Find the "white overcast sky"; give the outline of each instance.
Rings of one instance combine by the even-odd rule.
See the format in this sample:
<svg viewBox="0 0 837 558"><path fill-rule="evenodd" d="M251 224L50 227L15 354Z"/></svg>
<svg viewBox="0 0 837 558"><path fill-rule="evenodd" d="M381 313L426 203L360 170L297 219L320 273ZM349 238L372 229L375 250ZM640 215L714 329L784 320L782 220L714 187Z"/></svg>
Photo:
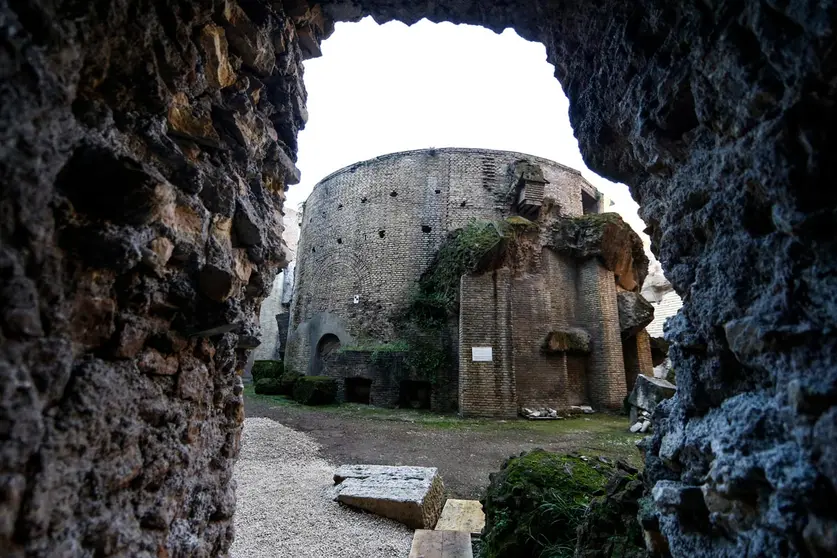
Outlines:
<svg viewBox="0 0 837 558"><path fill-rule="evenodd" d="M480 27L421 21L410 27L396 21L379 26L369 17L357 23L337 23L335 33L322 44L323 57L305 61L305 82L308 93L309 122L299 136L299 167L303 175L300 185L291 186L287 195L288 205L295 208L307 198L315 184L331 172L355 162L393 152L431 147L469 147L517 151L547 158L580 170L587 179L616 203L614 208L640 232L644 227L626 185L611 183L588 170L583 161L568 118L568 102L540 43L527 42L510 29L498 34Z"/></svg>

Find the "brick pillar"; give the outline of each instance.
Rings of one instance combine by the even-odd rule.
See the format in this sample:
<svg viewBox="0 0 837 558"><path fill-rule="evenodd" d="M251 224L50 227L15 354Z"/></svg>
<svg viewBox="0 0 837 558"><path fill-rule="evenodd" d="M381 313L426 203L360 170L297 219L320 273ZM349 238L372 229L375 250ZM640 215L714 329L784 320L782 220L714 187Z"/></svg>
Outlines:
<svg viewBox="0 0 837 558"><path fill-rule="evenodd" d="M588 393L593 407L618 409L622 407L622 402L627 392L621 340L615 282L613 273L604 268L595 257L580 263L578 283L579 310L592 337L588 371Z"/></svg>
<svg viewBox="0 0 837 558"><path fill-rule="evenodd" d="M512 335L510 297L511 275L509 269L502 269L477 276L462 276L460 291L459 366L459 409L461 415L503 418L513 418L517 416L517 403L511 344ZM472 347L492 347L493 362L473 362L472 357Z"/></svg>

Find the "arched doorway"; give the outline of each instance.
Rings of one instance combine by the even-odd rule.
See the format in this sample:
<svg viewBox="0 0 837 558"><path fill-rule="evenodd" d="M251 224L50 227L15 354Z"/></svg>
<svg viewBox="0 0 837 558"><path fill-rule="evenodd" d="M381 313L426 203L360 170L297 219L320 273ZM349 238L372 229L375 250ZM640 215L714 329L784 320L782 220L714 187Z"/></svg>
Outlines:
<svg viewBox="0 0 837 558"><path fill-rule="evenodd" d="M327 367L329 356L337 352L341 345L339 338L333 334L325 334L320 339L318 343L312 369L313 375L326 375Z"/></svg>

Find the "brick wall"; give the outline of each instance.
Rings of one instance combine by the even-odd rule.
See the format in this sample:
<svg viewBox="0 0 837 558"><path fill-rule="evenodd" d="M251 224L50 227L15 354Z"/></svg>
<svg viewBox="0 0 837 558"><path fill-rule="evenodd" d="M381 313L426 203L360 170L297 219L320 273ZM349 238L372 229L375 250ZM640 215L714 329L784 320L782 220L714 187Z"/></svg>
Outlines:
<svg viewBox="0 0 837 558"><path fill-rule="evenodd" d="M338 383L338 400L342 403L345 399L345 378L362 378L372 380L369 403L372 405L392 408L398 406L400 391L400 382L409 376L403 363L404 355L400 353L390 353L379 355L373 359L369 351L347 351L333 353L324 358L322 375L335 378Z"/></svg>
<svg viewBox="0 0 837 558"><path fill-rule="evenodd" d="M623 341L623 359L625 368L626 380L626 386L629 393L633 388L636 377L641 374L648 376L653 376L653 364L651 356L650 336L644 328L633 337Z"/></svg>
<svg viewBox="0 0 837 558"><path fill-rule="evenodd" d="M461 294L459 340L459 409L462 416L516 417L518 408L514 373L511 355L512 348L510 295L511 273L508 269L502 269L489 273L476 276L465 275L461 280ZM492 347L493 362L472 362L472 347Z"/></svg>
<svg viewBox="0 0 837 558"><path fill-rule="evenodd" d="M613 273L604 268L595 257L579 262L578 275L578 299L579 309L592 337L591 352L588 363L588 391L593 407L621 408L622 401L627 392L619 323L615 283Z"/></svg>

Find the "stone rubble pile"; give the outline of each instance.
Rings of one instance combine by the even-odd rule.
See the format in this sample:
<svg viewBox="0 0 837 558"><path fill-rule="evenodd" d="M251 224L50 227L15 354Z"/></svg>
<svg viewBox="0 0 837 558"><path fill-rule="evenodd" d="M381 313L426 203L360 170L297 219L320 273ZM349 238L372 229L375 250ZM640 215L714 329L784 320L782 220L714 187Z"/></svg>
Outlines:
<svg viewBox="0 0 837 558"><path fill-rule="evenodd" d="M628 401L630 405L630 431L635 433L639 432L644 433L650 431L653 425L651 420L654 410L660 402L674 396L677 389L675 385L662 378L639 375L636 380L633 390L629 396Z"/></svg>
<svg viewBox="0 0 837 558"><path fill-rule="evenodd" d="M574 405L562 413L554 409L548 407L535 409L529 408L521 408L520 415L531 420L542 420L546 419L559 420L564 418L569 415L584 414L593 414L595 412L591 406L584 405L578 406Z"/></svg>

